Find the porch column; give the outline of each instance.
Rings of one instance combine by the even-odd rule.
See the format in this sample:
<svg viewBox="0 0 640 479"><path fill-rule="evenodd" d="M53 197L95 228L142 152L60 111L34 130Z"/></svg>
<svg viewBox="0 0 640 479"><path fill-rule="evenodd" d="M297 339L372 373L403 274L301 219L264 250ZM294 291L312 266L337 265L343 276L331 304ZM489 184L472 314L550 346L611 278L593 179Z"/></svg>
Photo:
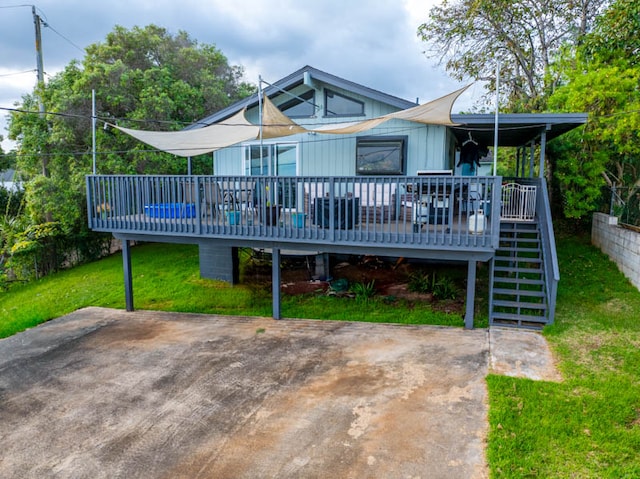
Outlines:
<svg viewBox="0 0 640 479"><path fill-rule="evenodd" d="M545 130L541 133L540 148L540 159L539 178L543 179L544 177L545 156L546 152L546 130ZM548 129L548 124L547 127Z"/></svg>
<svg viewBox="0 0 640 479"><path fill-rule="evenodd" d="M530 144L530 148L529 175L530 178L533 178L534 173L535 153L535 141L532 140Z"/></svg>
<svg viewBox="0 0 640 479"><path fill-rule="evenodd" d="M465 329L473 329L474 313L476 278L476 265L477 261L471 259L468 263L467 288L466 305L466 309L464 321L465 323Z"/></svg>
<svg viewBox="0 0 640 479"><path fill-rule="evenodd" d="M129 240L122 240L123 271L124 275L125 303L126 307L126 311L134 311L133 293L132 278L131 263L130 242Z"/></svg>
<svg viewBox="0 0 640 479"><path fill-rule="evenodd" d="M278 320L281 319L281 313L280 309L281 303L281 290L280 292L281 280L280 255L280 248L272 248L272 298L273 318Z"/></svg>

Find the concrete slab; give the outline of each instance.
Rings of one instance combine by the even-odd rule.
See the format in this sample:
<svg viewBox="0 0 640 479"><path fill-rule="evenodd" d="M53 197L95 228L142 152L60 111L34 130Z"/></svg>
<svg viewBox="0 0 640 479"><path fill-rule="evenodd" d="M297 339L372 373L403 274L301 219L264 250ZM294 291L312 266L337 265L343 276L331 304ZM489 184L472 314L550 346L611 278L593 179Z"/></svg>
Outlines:
<svg viewBox="0 0 640 479"><path fill-rule="evenodd" d="M500 328L491 328L489 333L490 343L490 371L494 374L557 382L563 380L555 365L555 361L546 341L540 333L532 331Z"/></svg>
<svg viewBox="0 0 640 479"><path fill-rule="evenodd" d="M416 326L230 317L86 308L0 342L0 477L41 478L55 477L100 478L329 478L483 478L488 476L484 453L487 422L485 377L490 363L490 335L489 331ZM505 337L498 334L493 343Z"/></svg>

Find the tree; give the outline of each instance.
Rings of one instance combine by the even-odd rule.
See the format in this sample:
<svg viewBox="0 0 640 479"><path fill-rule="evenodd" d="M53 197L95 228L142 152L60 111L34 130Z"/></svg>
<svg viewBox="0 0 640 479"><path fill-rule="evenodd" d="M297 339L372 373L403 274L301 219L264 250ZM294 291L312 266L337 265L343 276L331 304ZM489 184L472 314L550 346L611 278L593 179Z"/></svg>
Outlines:
<svg viewBox="0 0 640 479"><path fill-rule="evenodd" d="M580 135L569 135L550 146L555 158L555 174L563 194L566 217L580 217L596 209L601 201L609 198L601 198L602 186L623 187L625 204L635 206L635 217L640 216L637 205L640 187L640 92L638 85L640 74L640 1L617 0L595 23L594 30L585 37L581 45L566 51L561 65L563 85L549 98L548 106L555 111L584 111L590 114L589 123Z"/></svg>
<svg viewBox="0 0 640 479"><path fill-rule="evenodd" d="M555 57L566 42L576 44L588 31L595 17L609 0L443 0L442 4L432 8L427 22L419 26L418 34L428 45L427 53L445 63L446 68L457 80L486 80L488 93L495 90L495 74L496 62L500 62L504 98L509 110L537 111L543 103L542 99L554 89L557 78L553 76L550 68Z"/></svg>
<svg viewBox="0 0 640 479"><path fill-rule="evenodd" d="M242 67L229 65L227 58L213 45L200 44L183 31L173 35L163 28L150 25L129 30L117 25L103 43L90 45L82 62L73 61L61 72L53 77L38 93L24 95L20 110L38 111L37 97L42 97L47 114L13 112L9 124L9 136L17 142L17 166L25 180L25 210L31 226L55 222L66 239L75 237L84 245L87 240L85 189L84 176L92 171L92 89L96 92L97 116L102 120L134 128L153 130L179 130L201 117L216 111L253 92L255 88L243 81ZM150 152L146 146L124 134L98 128L97 133L98 173L186 173L186 160L166 153ZM42 155L46 155L46 172L42 170ZM200 163L210 165L211 159L209 155Z"/></svg>

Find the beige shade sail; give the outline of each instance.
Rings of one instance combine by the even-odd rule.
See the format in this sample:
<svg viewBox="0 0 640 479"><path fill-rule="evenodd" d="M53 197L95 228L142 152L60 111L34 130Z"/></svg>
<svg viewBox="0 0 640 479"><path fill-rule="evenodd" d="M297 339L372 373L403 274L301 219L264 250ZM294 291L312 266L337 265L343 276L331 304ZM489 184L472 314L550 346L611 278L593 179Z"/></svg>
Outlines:
<svg viewBox="0 0 640 479"><path fill-rule="evenodd" d="M266 95L263 98L262 110L263 124L262 139L275 138L287 136L295 134L307 132L308 130L296 123L280 111Z"/></svg>
<svg viewBox="0 0 640 479"><path fill-rule="evenodd" d="M388 118L382 117L356 122L338 123L325 125L309 130L314 132L326 134L351 134L369 130L388 120Z"/></svg>
<svg viewBox="0 0 640 479"><path fill-rule="evenodd" d="M114 127L155 148L182 157L191 157L207 153L244 141L257 138L259 131L259 127L248 122L244 115L244 109L223 122L197 129L167 132L137 130L111 125Z"/></svg>
<svg viewBox="0 0 640 479"><path fill-rule="evenodd" d="M247 121L244 109L224 121L202 128L172 132L147 131L130 129L113 125L116 128L157 149L184 157L189 157L207 153L245 141L257 139L261 136L265 139L282 137L300 133L311 132L327 134L352 134L366 131L392 119L399 119L427 124L446 125L456 125L451 120L450 115L454 102L468 87L467 86L428 103L379 117L358 122L336 123L310 128L306 128L296 123L283 113L265 96L263 100L262 117L262 133L260 127Z"/></svg>
<svg viewBox="0 0 640 479"><path fill-rule="evenodd" d="M380 117L359 122L331 124L309 130L317 133L348 134L358 133L375 127L383 123L392 119L399 119L427 124L446 125L452 126L457 124L452 122L450 116L453 105L457 99L468 87L467 86L430 102L414 107Z"/></svg>
<svg viewBox="0 0 640 479"><path fill-rule="evenodd" d="M427 124L432 124L453 126L457 125L451 121L451 112L453 105L457 99L470 85L464 87L449 94L427 103L404 110L386 115L385 118L392 119L392 118L405 120Z"/></svg>

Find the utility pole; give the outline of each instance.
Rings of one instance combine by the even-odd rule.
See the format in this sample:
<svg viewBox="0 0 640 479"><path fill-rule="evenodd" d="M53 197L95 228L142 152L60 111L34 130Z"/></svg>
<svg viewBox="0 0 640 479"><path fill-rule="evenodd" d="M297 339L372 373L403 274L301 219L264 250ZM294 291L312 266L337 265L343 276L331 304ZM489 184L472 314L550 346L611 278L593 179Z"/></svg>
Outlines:
<svg viewBox="0 0 640 479"><path fill-rule="evenodd" d="M44 85L43 59L41 33L41 18L36 12L35 6L32 6L32 11L35 28L35 37L37 77L38 82L36 86L40 92ZM44 102L43 104L41 93L38 94L39 100L39 110L42 118L44 116Z"/></svg>
<svg viewBox="0 0 640 479"><path fill-rule="evenodd" d="M44 91L44 82L43 59L42 49L41 26L42 21L40 17L36 12L35 6L32 6L32 12L35 28L35 39L37 70L37 87L36 89L38 97L39 105L40 118L44 120L45 118L45 109L42 95ZM48 159L46 155L42 155L42 175L49 178L48 165Z"/></svg>

